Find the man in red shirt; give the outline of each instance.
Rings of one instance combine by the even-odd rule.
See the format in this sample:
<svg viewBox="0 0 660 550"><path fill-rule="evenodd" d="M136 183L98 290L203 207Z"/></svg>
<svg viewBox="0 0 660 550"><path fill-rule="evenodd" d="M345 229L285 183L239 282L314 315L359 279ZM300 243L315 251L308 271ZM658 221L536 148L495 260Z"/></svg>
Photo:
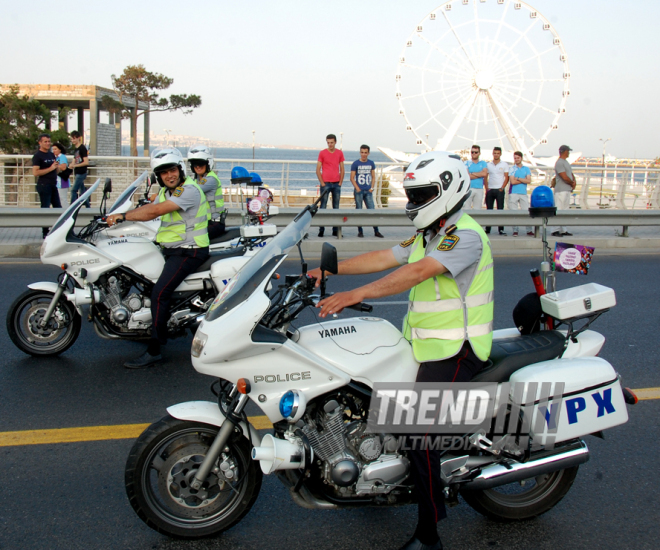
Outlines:
<svg viewBox="0 0 660 550"><path fill-rule="evenodd" d="M328 195L327 190L332 194L332 205L333 209L338 209L340 205L341 187L345 173L344 163L345 159L342 151L335 148L336 144L336 136L330 133L326 138L328 147L319 153L316 171L317 177L320 183L320 193L326 192L321 201L320 208L324 210L327 206ZM325 227L320 227L318 235L320 238L324 236ZM338 236L338 227L333 227L333 236Z"/></svg>

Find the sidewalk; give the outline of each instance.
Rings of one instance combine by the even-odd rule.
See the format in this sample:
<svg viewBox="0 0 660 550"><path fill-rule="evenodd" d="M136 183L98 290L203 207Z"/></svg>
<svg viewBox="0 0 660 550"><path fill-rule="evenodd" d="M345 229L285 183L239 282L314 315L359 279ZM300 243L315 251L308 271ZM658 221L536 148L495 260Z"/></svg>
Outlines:
<svg viewBox="0 0 660 550"><path fill-rule="evenodd" d="M558 238L547 235L549 243L552 249L556 240L595 247L598 255L612 255L643 253L660 254L660 227L629 227L629 237L621 237L616 234L621 228L605 227L569 227L573 237ZM311 257L319 257L323 242L329 242L337 248L339 257L350 257L364 252L391 247L414 235L415 231L411 224L411 228L397 227L385 227L380 229L386 238L374 238L372 227L364 227L364 238L357 238L357 228L353 227L344 228L342 240L331 236L332 229L327 226L324 238L319 238L317 228L311 227L308 239L303 243L303 251ZM41 228L2 228L0 232L0 257L23 258L38 258L42 241ZM505 227L508 236L497 235L497 228L493 227L490 236L494 255L533 255L542 253L542 243L540 238L527 237L524 232L519 236L514 238L510 227ZM548 233L555 229L551 226Z"/></svg>

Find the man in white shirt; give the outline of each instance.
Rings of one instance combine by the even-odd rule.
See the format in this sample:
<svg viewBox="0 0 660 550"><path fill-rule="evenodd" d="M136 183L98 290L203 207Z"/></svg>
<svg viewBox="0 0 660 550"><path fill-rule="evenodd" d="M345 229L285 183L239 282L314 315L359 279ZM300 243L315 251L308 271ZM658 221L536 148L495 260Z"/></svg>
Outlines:
<svg viewBox="0 0 660 550"><path fill-rule="evenodd" d="M576 186L576 180L569 162L568 158L572 149L566 145L562 145L559 149L559 157L555 165L555 183L553 183L555 203L557 210L568 210L570 203L570 196ZM569 236L573 236L566 228L562 226L551 234L556 237Z"/></svg>
<svg viewBox="0 0 660 550"><path fill-rule="evenodd" d="M509 164L500 160L502 151L500 147L494 147L493 152L493 161L487 164L488 174L486 200L486 206L488 210L492 210L496 201L498 210L504 210L505 189L509 180ZM506 236L503 225L498 227L499 235ZM486 226L484 232L490 233L490 226Z"/></svg>

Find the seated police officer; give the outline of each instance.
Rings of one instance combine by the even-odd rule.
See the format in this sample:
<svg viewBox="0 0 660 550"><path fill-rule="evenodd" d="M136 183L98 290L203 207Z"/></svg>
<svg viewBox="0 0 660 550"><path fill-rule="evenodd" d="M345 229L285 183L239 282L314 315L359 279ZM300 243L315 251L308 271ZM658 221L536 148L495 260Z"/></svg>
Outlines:
<svg viewBox="0 0 660 550"><path fill-rule="evenodd" d="M391 249L371 252L338 263L338 274L366 274L403 266L377 281L348 292L340 292L319 302L321 317L340 312L343 308L366 300L393 295L410 289L408 313L404 320L403 335L411 342L414 355L419 364L416 382L467 382L488 363L492 342L493 300L493 262L489 240L479 224L461 210L470 193L470 177L459 157L439 152L430 152L417 157L406 170L403 187L409 200L405 211L418 230L417 234ZM415 449L409 452L412 474L418 501L418 523L414 535L403 548L407 550L442 549L436 528L437 521L446 517L443 489L440 477L440 450ZM308 274L320 280L320 270L316 269Z"/></svg>
<svg viewBox="0 0 660 550"><path fill-rule="evenodd" d="M111 226L121 219L132 221L148 221L161 216L161 224L155 240L162 247L166 262L162 272L151 293L152 334L147 349L142 355L125 363L126 368L145 368L154 364L162 359L160 347L166 343L168 335L167 324L170 317L170 300L173 293L180 283L206 261L209 256L208 217L209 208L203 190L191 179L186 177L183 157L177 149L167 148L153 152L151 166L162 188L154 202L123 214L109 215L106 222Z"/></svg>
<svg viewBox="0 0 660 550"><path fill-rule="evenodd" d="M214 162L213 156L210 149L205 145L196 145L190 148L187 158L190 164L192 172L192 178L202 189L209 204L210 210L209 224L208 231L210 240L220 236L225 232L225 226L223 213L225 210L221 183L218 176L213 172Z"/></svg>

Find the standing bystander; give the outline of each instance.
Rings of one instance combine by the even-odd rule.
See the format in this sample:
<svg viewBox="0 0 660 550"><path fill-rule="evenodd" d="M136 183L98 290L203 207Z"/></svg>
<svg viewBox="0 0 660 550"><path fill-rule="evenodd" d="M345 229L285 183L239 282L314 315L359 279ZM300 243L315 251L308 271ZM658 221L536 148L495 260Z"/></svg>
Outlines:
<svg viewBox="0 0 660 550"><path fill-rule="evenodd" d="M576 188L576 181L570 164L567 159L570 155L571 148L566 145L562 145L559 149L559 157L555 165L555 176L552 186L554 190L555 205L558 210L569 210L571 192ZM561 226L551 234L554 236L573 236L568 232L566 227Z"/></svg>
<svg viewBox="0 0 660 550"><path fill-rule="evenodd" d="M82 142L82 134L78 131L73 131L70 135L75 148L74 153L74 160L69 167L73 169L75 177L73 186L71 189L71 204L86 191L84 184L87 174L89 163L88 151L86 147ZM90 206L90 202L88 199L84 204L88 209Z"/></svg>
<svg viewBox="0 0 660 550"><path fill-rule="evenodd" d="M522 210L527 212L529 208L529 201L527 193L527 186L531 181L531 172L529 168L522 165L523 155L521 151L514 151L514 164L509 171L509 195L508 202L509 210ZM531 226L527 226L527 236L533 236L534 234ZM513 226L513 236L518 237L518 226Z"/></svg>
<svg viewBox="0 0 660 550"><path fill-rule="evenodd" d="M342 151L335 148L336 144L336 137L333 133L326 136L327 149L322 150L319 154L316 171L317 177L320 183L320 194L327 193L321 198L320 208L323 209L327 208L328 192L332 194L332 205L333 209L338 209L340 205L341 189L345 173L344 164L345 159ZM320 227L318 235L320 238L324 236L325 227ZM338 227L333 227L332 236L338 236Z"/></svg>
<svg viewBox="0 0 660 550"><path fill-rule="evenodd" d="M471 193L465 204L464 209L481 209L484 202L484 186L487 193L488 189L487 177L488 173L487 163L480 160L480 146L474 144L471 148L471 159L466 162L470 178L470 185Z"/></svg>
<svg viewBox="0 0 660 550"><path fill-rule="evenodd" d="M363 201L367 209L374 209L373 191L375 168L375 163L368 159L370 148L367 144L360 147L360 159L352 162L350 179L354 189L354 194L356 209L362 209ZM383 236L379 231L377 226L373 226L375 237L383 238ZM358 237L363 237L363 228L358 226Z"/></svg>
<svg viewBox="0 0 660 550"><path fill-rule="evenodd" d="M57 171L59 164L55 156L51 150L51 139L49 134L43 133L39 137L38 141L39 147L32 158L32 163L33 175L38 178L36 186L40 201L41 208L48 208L52 205L55 208L61 208L61 204L59 194L57 188ZM44 239L48 233L48 228L43 226L42 232Z"/></svg>
<svg viewBox="0 0 660 550"><path fill-rule="evenodd" d="M487 164L488 174L488 179L486 197L486 205L488 210L492 210L496 201L498 210L504 210L504 205L505 189L508 183L509 175L509 165L500 159L502 151L500 147L494 147L493 152L493 161ZM498 227L500 235L506 236L503 225ZM490 226L486 226L485 233L490 233Z"/></svg>
<svg viewBox="0 0 660 550"><path fill-rule="evenodd" d="M68 189L70 185L69 178L72 171L68 167L68 160L65 153L66 151L63 145L59 141L52 144L52 151L56 158L59 164L57 172L58 177L57 186L58 189ZM64 191L64 197L66 200L67 191Z"/></svg>

